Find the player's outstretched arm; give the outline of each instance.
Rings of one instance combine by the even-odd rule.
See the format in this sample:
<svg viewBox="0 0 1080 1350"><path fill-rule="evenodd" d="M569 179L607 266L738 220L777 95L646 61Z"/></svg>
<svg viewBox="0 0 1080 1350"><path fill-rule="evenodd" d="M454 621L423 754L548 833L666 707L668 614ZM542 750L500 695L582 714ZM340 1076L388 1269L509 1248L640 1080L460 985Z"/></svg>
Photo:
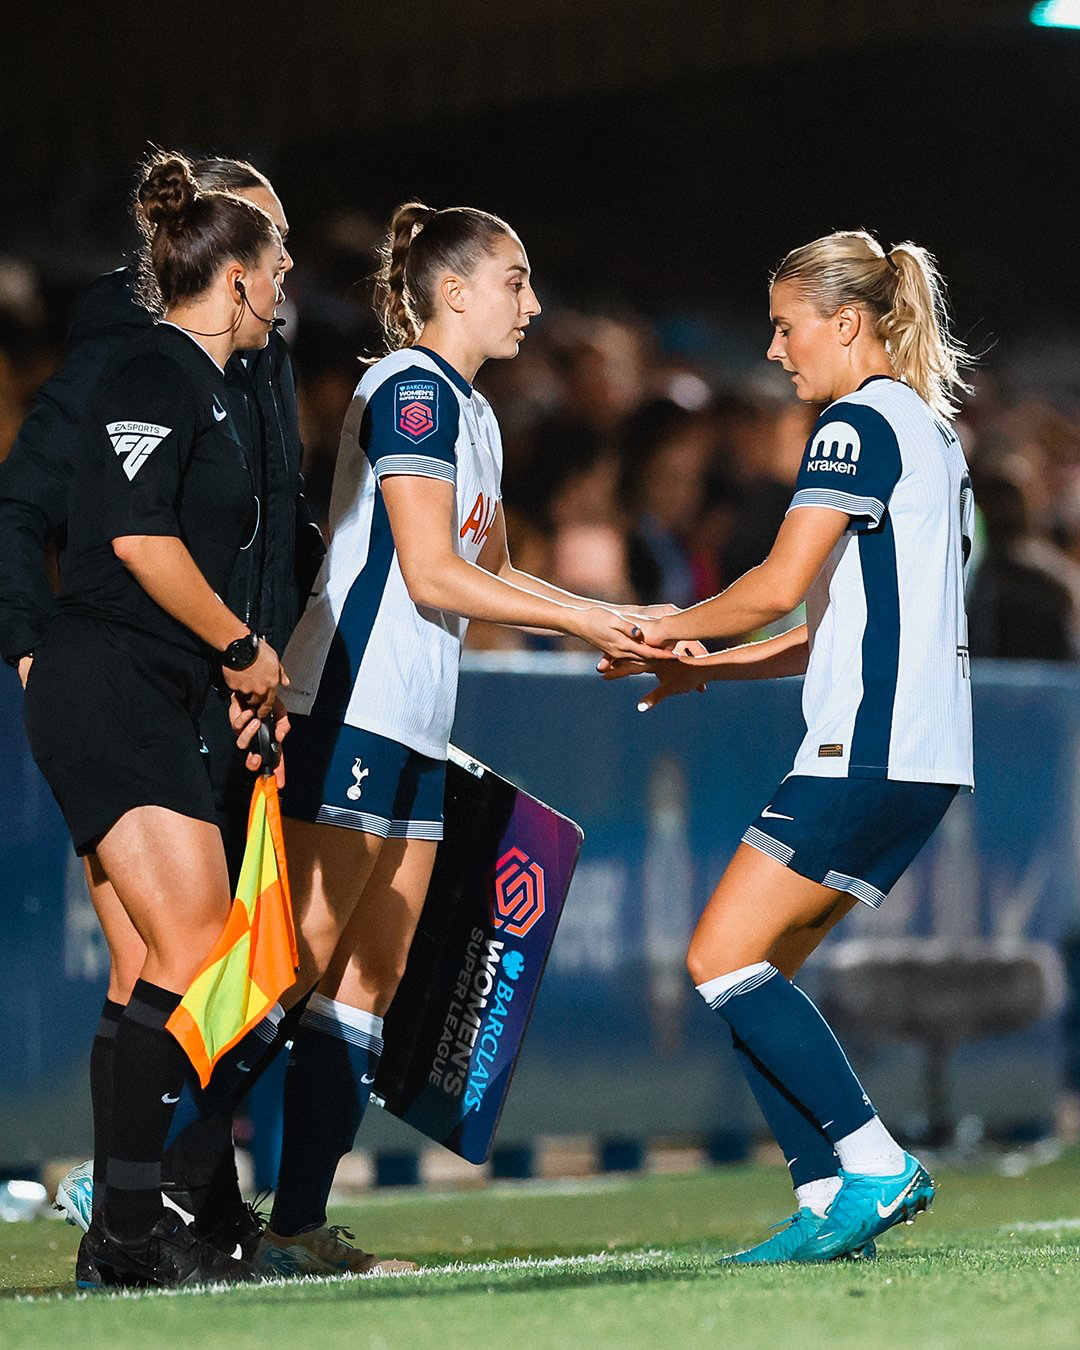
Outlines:
<svg viewBox="0 0 1080 1350"><path fill-rule="evenodd" d="M636 661L600 662L598 669L605 680L614 680L645 671L656 676L658 683L638 702L639 711L647 711L668 697L697 690L704 692L704 686L712 681L751 680L788 677L805 673L809 654L807 625L800 625L778 636L705 656L680 655L678 660L642 664Z"/></svg>
<svg viewBox="0 0 1080 1350"><path fill-rule="evenodd" d="M729 637L750 632L772 623L790 613L802 601L832 551L848 527L850 516L831 507L807 506L789 511L766 560L734 582L727 590L710 599L642 626L648 641L660 646L682 640Z"/></svg>
<svg viewBox="0 0 1080 1350"><path fill-rule="evenodd" d="M612 657L664 658L665 652L642 641L637 624L607 608L582 601L574 604L524 589L459 556L453 548L454 500L453 486L442 479L408 475L386 475L380 481L401 570L410 597L419 606L444 610L467 618L518 626L545 628L580 638Z"/></svg>
<svg viewBox="0 0 1080 1350"><path fill-rule="evenodd" d="M510 559L502 507L500 503L488 538L477 561L477 565L525 591L579 608L598 607L613 608L625 618L633 620L640 618L654 619L679 612L677 606L668 604L636 605L625 604L610 606L607 602L579 596L515 568ZM706 655L706 649L696 642L676 644L675 654Z"/></svg>

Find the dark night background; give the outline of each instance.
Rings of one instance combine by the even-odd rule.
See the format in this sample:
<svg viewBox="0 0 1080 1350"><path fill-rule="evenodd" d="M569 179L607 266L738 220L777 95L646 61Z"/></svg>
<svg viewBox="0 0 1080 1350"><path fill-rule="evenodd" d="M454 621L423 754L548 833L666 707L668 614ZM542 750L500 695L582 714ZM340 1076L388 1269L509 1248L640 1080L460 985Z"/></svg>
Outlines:
<svg viewBox="0 0 1080 1350"><path fill-rule="evenodd" d="M1078 231L1071 189L1080 153L1080 33L1034 29L1025 4L912 4L895 17L868 3L699 4L678 0L659 13L636 1L502 7L452 0L439 6L304 5L212 6L197 1L178 13L124 4L85 8L70 22L44 5L8 17L3 106L6 167L0 192L0 250L49 266L56 286L106 265L131 238L122 207L134 165L146 143L250 155L270 173L290 209L298 258L343 210L358 209L380 222L398 201L415 194L437 205L471 201L506 215L527 241L540 288L566 302L761 315L764 276L789 247L834 227L866 226L888 241L913 238L937 253L950 282L960 328L981 343L1070 326L1076 308Z"/></svg>

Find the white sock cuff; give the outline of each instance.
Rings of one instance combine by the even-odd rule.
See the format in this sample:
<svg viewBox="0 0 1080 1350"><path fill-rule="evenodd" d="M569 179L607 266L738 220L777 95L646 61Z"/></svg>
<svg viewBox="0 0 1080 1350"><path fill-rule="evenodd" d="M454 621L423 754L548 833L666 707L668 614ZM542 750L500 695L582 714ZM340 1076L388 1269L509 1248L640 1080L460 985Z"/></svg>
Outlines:
<svg viewBox="0 0 1080 1350"><path fill-rule="evenodd" d="M302 1021L317 1025L320 1020L325 1024L320 1029L325 1030L326 1020L336 1023L340 1027L350 1029L381 1041L383 1030L383 1019L371 1013L331 999L316 992L310 996Z"/></svg>
<svg viewBox="0 0 1080 1350"><path fill-rule="evenodd" d="M846 1172L883 1176L894 1176L905 1169L905 1152L893 1138L876 1113L870 1120L834 1143L841 1165Z"/></svg>
<svg viewBox="0 0 1080 1350"><path fill-rule="evenodd" d="M713 1010L718 1010L731 998L749 991L758 987L779 973L776 967L767 961L762 961L707 981L697 986L697 991Z"/></svg>
<svg viewBox="0 0 1080 1350"><path fill-rule="evenodd" d="M824 1216L841 1188L842 1180L838 1174L806 1183L797 1187L795 1193L801 1207L807 1207L820 1217Z"/></svg>

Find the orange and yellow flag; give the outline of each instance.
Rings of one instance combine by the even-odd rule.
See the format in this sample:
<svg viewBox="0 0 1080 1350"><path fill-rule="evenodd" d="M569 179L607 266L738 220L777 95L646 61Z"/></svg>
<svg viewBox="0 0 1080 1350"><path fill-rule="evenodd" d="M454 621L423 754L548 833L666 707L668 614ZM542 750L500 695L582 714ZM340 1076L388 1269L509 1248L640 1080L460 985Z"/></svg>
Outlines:
<svg viewBox="0 0 1080 1350"><path fill-rule="evenodd" d="M250 809L247 840L237 890L225 928L181 1002L166 1024L187 1054L205 1088L217 1061L251 1029L295 982L298 958L282 832L277 784L272 774L258 775Z"/></svg>

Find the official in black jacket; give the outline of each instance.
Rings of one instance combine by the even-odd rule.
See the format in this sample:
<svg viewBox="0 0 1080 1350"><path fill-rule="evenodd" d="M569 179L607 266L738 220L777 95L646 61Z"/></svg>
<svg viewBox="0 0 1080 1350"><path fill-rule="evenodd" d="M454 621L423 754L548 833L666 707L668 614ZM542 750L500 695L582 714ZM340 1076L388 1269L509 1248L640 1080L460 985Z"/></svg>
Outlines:
<svg viewBox="0 0 1080 1350"><path fill-rule="evenodd" d="M43 386L7 460L0 467L0 655L17 667L24 684L34 655L58 609L49 575L49 556L55 548L63 574L68 528L68 496L79 452L79 423L97 391L146 340L155 318L136 298L137 268L134 264L100 276L73 306L67 357L59 371ZM224 393L230 424L240 442L256 500L253 524L223 594L228 606L277 651L283 651L325 552L321 536L308 514L302 491L295 388L287 344L273 331L264 347L235 354L225 366ZM191 1127L168 1152L166 1175L185 1208L199 1212L200 1230L229 1250L250 1236L235 1181L229 1119L220 1116ZM92 854L87 860L87 883L109 944L112 961L108 996L91 1057L91 1087L96 1139L107 1140L113 1035L145 958L145 947ZM227 720L226 690L212 690L199 722L216 808L234 881L242 852L251 783ZM281 204L266 178L245 162L218 159L198 162L193 169L201 189L233 191L266 210L284 236L289 230ZM89 1169L79 1168L61 1183L71 1212L85 1223ZM105 1157L98 1154L95 1170L100 1180ZM284 272L293 265L286 251ZM96 1211L104 1186L94 1196Z"/></svg>
<svg viewBox="0 0 1080 1350"><path fill-rule="evenodd" d="M135 199L136 218L145 234L143 277L154 286L164 319L139 337L90 393L78 429L59 605L29 665L24 720L33 756L60 805L78 853L93 859L91 875L105 883L144 944L143 962L113 1037L107 1129L103 1201L80 1245L76 1276L82 1287L251 1278L253 1270L185 1227L162 1203L162 1158L177 1105L188 1088L190 1064L165 1025L225 924L232 892L197 722L215 678L239 704L268 715L285 676L275 650L223 601L238 556L257 535L257 484L230 415L224 368L233 355L260 347L271 332L287 258L280 232L267 211L233 193L200 190L184 157L159 153L148 162ZM105 931L112 947L118 933L111 917Z"/></svg>
<svg viewBox="0 0 1080 1350"><path fill-rule="evenodd" d="M67 540L68 494L74 470L78 425L91 393L144 335L155 318L137 300L137 267L134 263L99 277L74 304L69 332L69 351L62 366L42 387L6 461L0 464L0 655L25 678L33 654L57 608L47 564L52 546L58 551L61 571ZM240 555L224 598L230 607L278 651L283 651L323 560L324 544L304 501L295 384L287 343L275 330L264 348L235 355L225 369L228 406L250 467L259 504L254 534ZM233 878L240 864L251 784L229 726L223 696L212 694L200 724ZM214 159L196 162L193 172L202 189L235 192L266 210L285 237L289 229L281 203L266 177L242 160ZM110 996L124 1002L142 959L138 949L127 962L123 949L115 949ZM285 272L293 266L287 252Z"/></svg>

